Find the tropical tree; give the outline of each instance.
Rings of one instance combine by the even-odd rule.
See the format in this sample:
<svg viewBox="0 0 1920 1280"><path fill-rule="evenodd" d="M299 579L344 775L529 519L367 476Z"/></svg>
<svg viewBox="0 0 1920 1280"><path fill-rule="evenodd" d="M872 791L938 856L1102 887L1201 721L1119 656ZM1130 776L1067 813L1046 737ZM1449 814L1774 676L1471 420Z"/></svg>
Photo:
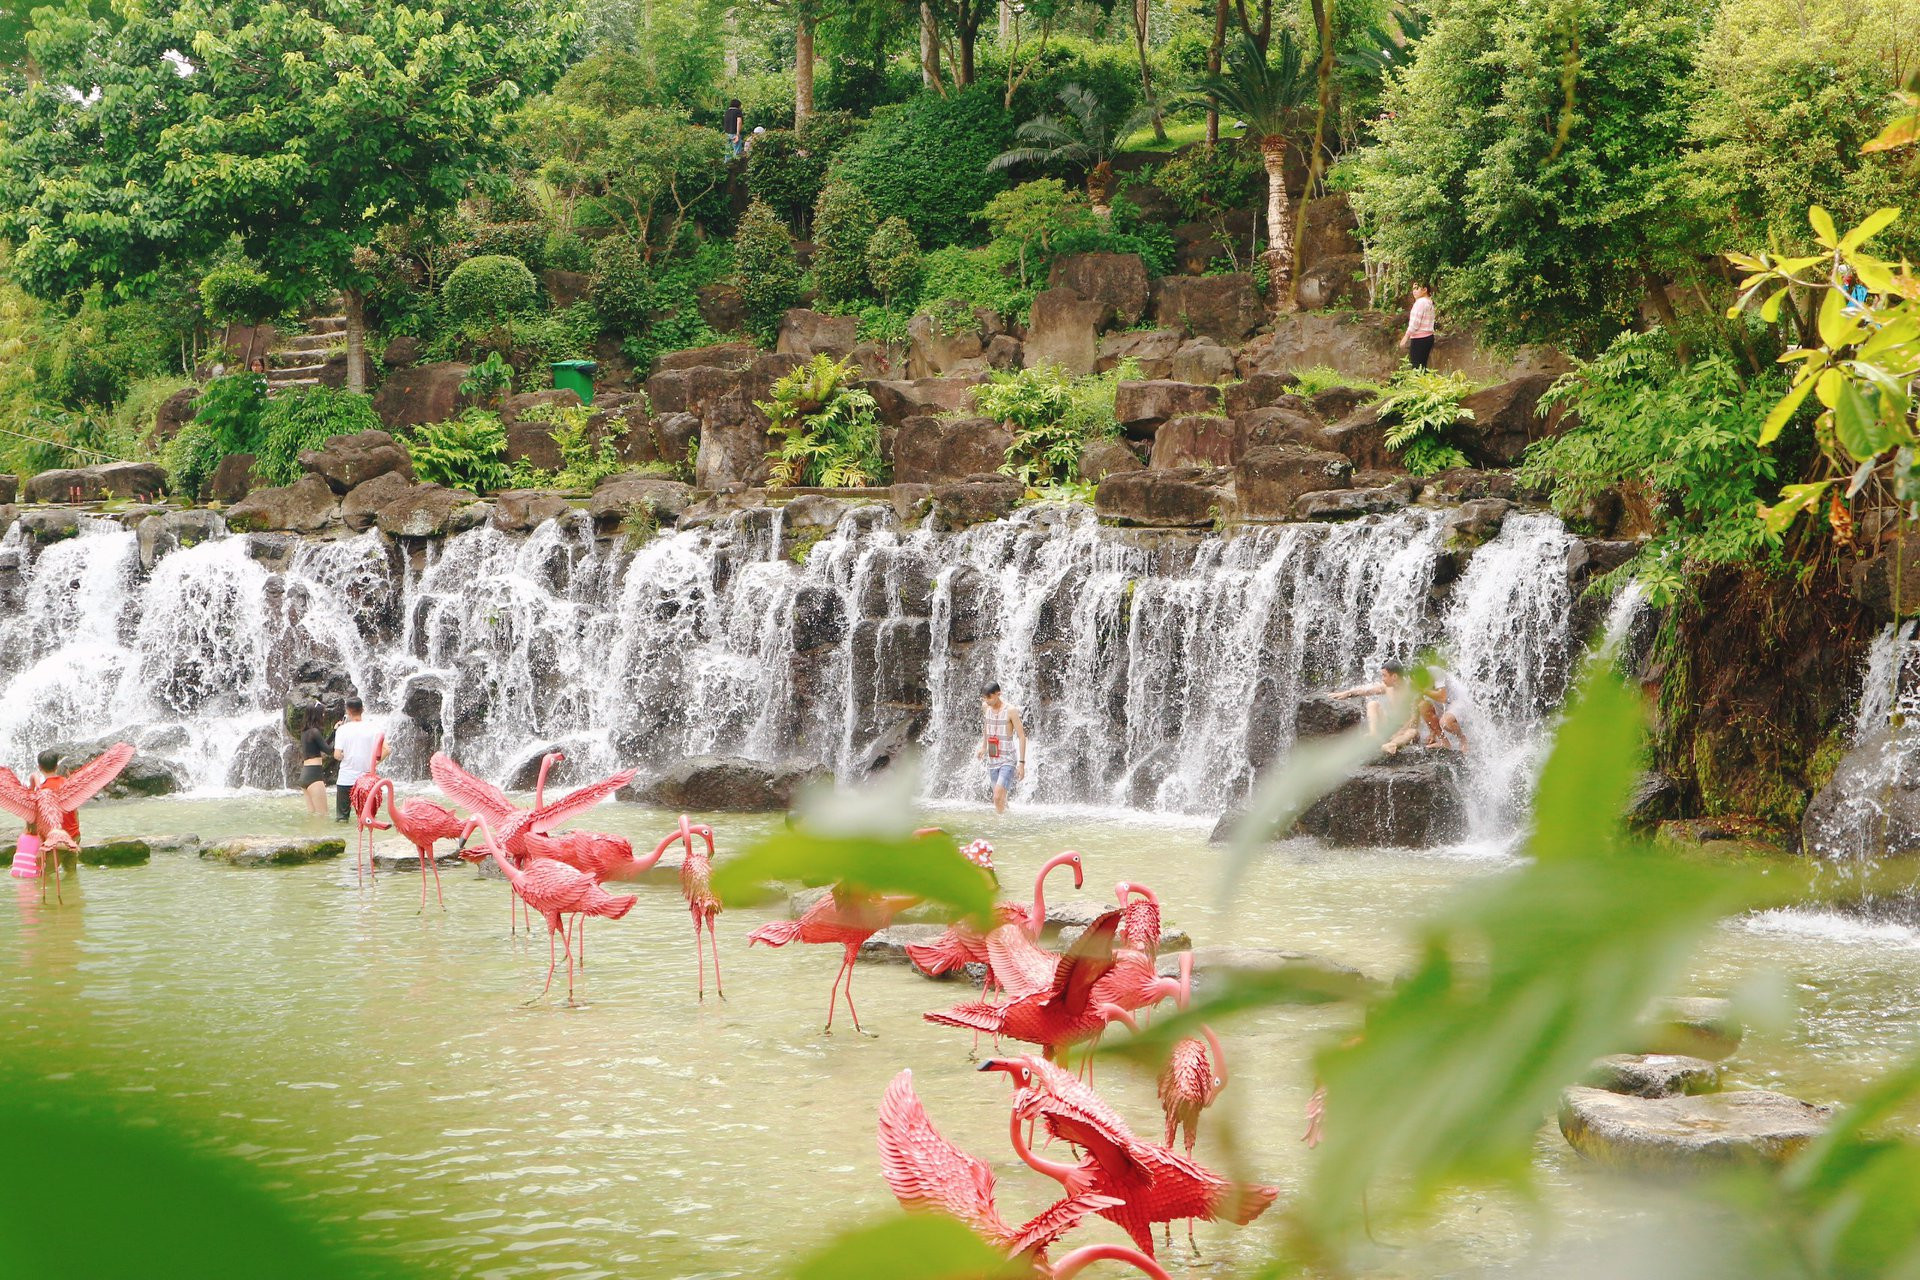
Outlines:
<svg viewBox="0 0 1920 1280"><path fill-rule="evenodd" d="M990 172L1025 164L1048 166L1057 165L1084 173L1088 197L1097 212L1105 213L1113 186L1112 158L1121 143L1145 122L1153 109L1141 104L1117 120L1092 90L1072 81L1062 87L1056 98L1064 109L1061 114L1042 113L1019 125L1014 134L1016 145L996 156L987 166Z"/></svg>
<svg viewBox="0 0 1920 1280"><path fill-rule="evenodd" d="M1247 136L1257 144L1267 177L1268 297L1275 309L1291 306L1295 243L1285 176L1286 157L1303 128L1305 108L1316 96L1316 86L1290 30L1278 29L1264 53L1253 37L1244 35L1240 45L1227 53L1221 73L1200 77L1191 89L1197 101L1215 100L1223 113L1243 120Z"/></svg>
<svg viewBox="0 0 1920 1280"><path fill-rule="evenodd" d="M99 282L136 296L151 290L170 266L205 258L234 237L292 303L332 286L341 289L348 322L348 386L365 387L364 305L372 243L383 227L456 205L474 178L506 159L506 113L558 72L571 24L556 0L370 0L346 6L319 0L182 0L167 6L126 5L99 19L80 9L38 8L26 42L41 78L0 99L0 238L14 245L13 271L24 286L44 297L62 297Z"/></svg>

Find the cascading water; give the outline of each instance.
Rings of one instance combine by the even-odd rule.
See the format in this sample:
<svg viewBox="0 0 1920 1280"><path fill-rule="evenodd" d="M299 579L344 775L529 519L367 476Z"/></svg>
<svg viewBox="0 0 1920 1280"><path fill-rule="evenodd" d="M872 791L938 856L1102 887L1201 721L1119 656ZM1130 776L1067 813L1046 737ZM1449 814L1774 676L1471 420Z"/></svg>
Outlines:
<svg viewBox="0 0 1920 1280"><path fill-rule="evenodd" d="M1512 826L1546 727L1579 652L1568 558L1578 543L1550 516L1516 514L1477 552L1453 548L1443 513L1418 509L1353 523L1270 526L1222 537L1104 528L1085 509L1041 506L955 534L902 525L886 503L855 504L827 516L795 506L742 511L703 529L661 533L639 545L597 538L585 513L572 513L519 537L485 526L407 553L374 533L268 551L246 537L221 537L161 556L143 579L135 536L104 520L43 548L10 532L22 602L0 629L0 755L19 763L38 742L125 734L176 764L197 788L281 783L286 699L327 680L357 689L388 723L399 776L422 776L429 751L446 748L483 774L515 783L542 751L558 745L580 770L705 754L818 759L849 778L917 743L932 798L978 798L978 685L995 678L1027 715L1034 764L1017 794L1023 801L1214 813L1242 799L1257 769L1290 748L1302 700L1434 648L1465 695L1477 828Z"/></svg>

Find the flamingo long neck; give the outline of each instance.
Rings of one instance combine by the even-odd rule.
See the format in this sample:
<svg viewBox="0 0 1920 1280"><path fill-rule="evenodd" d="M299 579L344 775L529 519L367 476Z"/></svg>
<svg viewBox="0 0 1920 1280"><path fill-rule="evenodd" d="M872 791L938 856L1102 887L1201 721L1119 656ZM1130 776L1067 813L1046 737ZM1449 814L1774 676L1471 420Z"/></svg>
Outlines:
<svg viewBox="0 0 1920 1280"><path fill-rule="evenodd" d="M1073 867L1076 887L1080 887L1084 882L1078 854L1070 850L1055 856L1043 864L1036 877L1029 919L1029 936L1036 936L1044 927L1047 916L1044 889L1046 878L1052 871L1061 866Z"/></svg>
<svg viewBox="0 0 1920 1280"><path fill-rule="evenodd" d="M1201 1028L1202 1033L1208 1044L1212 1061L1213 1075L1217 1083L1217 1088L1224 1088L1229 1078L1220 1042L1210 1025L1203 1024Z"/></svg>
<svg viewBox="0 0 1920 1280"><path fill-rule="evenodd" d="M1138 883L1129 883L1128 890L1129 897L1135 894L1158 909L1160 903L1155 892L1146 886Z"/></svg>
<svg viewBox="0 0 1920 1280"><path fill-rule="evenodd" d="M524 873L507 859L490 826L484 818L477 819L483 832L489 852L516 890L520 888L524 879Z"/></svg>
<svg viewBox="0 0 1920 1280"><path fill-rule="evenodd" d="M1017 1156L1032 1169L1065 1185L1077 1169L1073 1166L1049 1160L1039 1156L1031 1150L1026 1141L1023 1123L1016 1110L1010 1116L1010 1132L1012 1144Z"/></svg>
<svg viewBox="0 0 1920 1280"><path fill-rule="evenodd" d="M1095 1244L1081 1247L1064 1256L1056 1263L1052 1274L1056 1280L1069 1280L1090 1265L1102 1261L1117 1261L1129 1264L1151 1280L1171 1280L1170 1275L1152 1258L1132 1247L1114 1244Z"/></svg>
<svg viewBox="0 0 1920 1280"><path fill-rule="evenodd" d="M550 768L555 761L560 758L559 753L548 753L543 757L536 784L534 808L538 809L544 807L544 788Z"/></svg>
<svg viewBox="0 0 1920 1280"><path fill-rule="evenodd" d="M679 832L674 832L662 839L649 854L634 859L632 870L635 874L646 871L658 863L665 853L681 836Z"/></svg>

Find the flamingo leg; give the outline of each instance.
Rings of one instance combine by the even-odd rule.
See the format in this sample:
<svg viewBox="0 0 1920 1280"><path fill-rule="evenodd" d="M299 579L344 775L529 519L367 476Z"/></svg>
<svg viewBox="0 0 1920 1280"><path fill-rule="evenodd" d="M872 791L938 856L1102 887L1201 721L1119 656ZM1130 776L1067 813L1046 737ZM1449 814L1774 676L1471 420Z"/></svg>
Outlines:
<svg viewBox="0 0 1920 1280"><path fill-rule="evenodd" d="M848 969L848 960L844 958L837 972L830 993L829 1010L824 1034L830 1034L832 1022L836 1008L841 977Z"/></svg>
<svg viewBox="0 0 1920 1280"><path fill-rule="evenodd" d="M416 853L420 860L421 898L419 913L423 914L426 903L427 867L432 858L431 850L416 844Z"/></svg>
<svg viewBox="0 0 1920 1280"><path fill-rule="evenodd" d="M426 864L431 866L434 882L436 898L442 910L444 911L444 897L438 872L437 860L431 842L425 852Z"/></svg>
<svg viewBox="0 0 1920 1280"><path fill-rule="evenodd" d="M559 921L557 916L549 918L550 962L545 984L540 994L526 1003L531 1004L545 997L550 989L553 975L557 962L557 957L554 947L554 935L559 932Z"/></svg>
<svg viewBox="0 0 1920 1280"><path fill-rule="evenodd" d="M704 1002L704 978L705 954L700 915L695 914L693 921L695 936L698 971L698 1000Z"/></svg>
<svg viewBox="0 0 1920 1280"><path fill-rule="evenodd" d="M710 916L706 921L706 926L713 953L713 963L715 971L716 985L718 999L725 1000L724 991L721 979L719 957L717 943L717 930Z"/></svg>
<svg viewBox="0 0 1920 1280"><path fill-rule="evenodd" d="M859 1034L877 1038L877 1033L870 1032L861 1027L851 993L851 985L857 953L857 945L848 945L845 966L847 974L844 994L854 1023L855 1030Z"/></svg>
<svg viewBox="0 0 1920 1280"><path fill-rule="evenodd" d="M563 946L566 950L568 963L568 1006L572 1008L575 1004L574 987L574 957L571 945L571 936L563 937ZM584 916L577 916L576 920L581 930L582 940L584 935Z"/></svg>
<svg viewBox="0 0 1920 1280"><path fill-rule="evenodd" d="M576 925L579 944L579 966L584 970L584 925L585 915L576 917ZM571 951L570 953L570 964L571 962Z"/></svg>

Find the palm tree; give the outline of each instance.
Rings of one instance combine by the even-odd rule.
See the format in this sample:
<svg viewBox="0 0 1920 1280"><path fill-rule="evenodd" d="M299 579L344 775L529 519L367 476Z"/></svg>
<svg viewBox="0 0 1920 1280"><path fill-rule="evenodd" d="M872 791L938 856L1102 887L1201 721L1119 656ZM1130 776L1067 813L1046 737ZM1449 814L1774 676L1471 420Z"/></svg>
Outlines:
<svg viewBox="0 0 1920 1280"><path fill-rule="evenodd" d="M1268 297L1276 308L1289 305L1294 264L1294 234L1285 177L1285 161L1294 137L1302 130L1304 111L1317 92L1314 77L1307 72L1291 32L1283 28L1275 34L1270 53L1264 55L1252 39L1243 36L1240 46L1227 54L1223 71L1201 77L1192 84L1190 97L1199 102L1214 98L1223 115L1237 116L1244 124L1247 136L1258 144L1268 181L1267 226Z"/></svg>
<svg viewBox="0 0 1920 1280"><path fill-rule="evenodd" d="M1120 144L1152 116L1151 105L1137 106L1116 123L1110 120L1107 108L1091 90L1071 81L1058 92L1057 99L1065 109L1061 115L1042 113L1020 125L1015 132L1016 146L990 160L987 170L996 171L1020 164L1055 164L1084 171L1089 200L1096 212L1105 215L1113 185L1112 158Z"/></svg>

